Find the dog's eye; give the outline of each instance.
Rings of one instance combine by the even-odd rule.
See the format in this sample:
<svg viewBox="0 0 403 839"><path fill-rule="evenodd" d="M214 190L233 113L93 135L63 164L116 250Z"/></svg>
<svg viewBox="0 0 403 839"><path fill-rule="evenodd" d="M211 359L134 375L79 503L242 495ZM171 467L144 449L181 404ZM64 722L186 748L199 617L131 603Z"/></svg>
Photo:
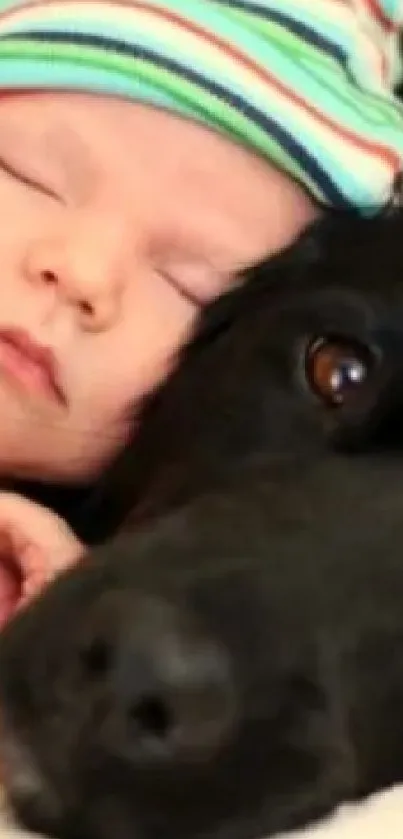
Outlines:
<svg viewBox="0 0 403 839"><path fill-rule="evenodd" d="M342 404L351 392L360 387L367 378L370 371L372 359L370 351L360 344L337 338L319 338L310 343L306 356L306 376L310 389L323 400L332 406L337 406Z"/></svg>

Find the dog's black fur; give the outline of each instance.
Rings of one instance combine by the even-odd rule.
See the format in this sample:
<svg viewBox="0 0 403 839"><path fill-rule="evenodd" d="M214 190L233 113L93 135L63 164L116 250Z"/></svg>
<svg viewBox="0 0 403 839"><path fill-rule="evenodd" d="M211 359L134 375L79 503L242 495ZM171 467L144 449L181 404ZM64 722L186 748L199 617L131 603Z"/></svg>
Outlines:
<svg viewBox="0 0 403 839"><path fill-rule="evenodd" d="M403 214L373 221L337 217L316 225L293 249L254 272L245 285L212 305L177 371L146 407L146 421L132 452L124 455L113 476L135 510L120 538L90 553L80 565L65 574L9 626L0 639L0 697L3 762L11 796L23 820L31 826L70 839L252 839L311 822L347 800L357 799L403 777ZM315 393L305 365L310 346L323 339L344 346L364 364L362 382L342 389L337 406ZM102 492L96 503L113 503ZM123 511L111 508L111 520Z"/></svg>

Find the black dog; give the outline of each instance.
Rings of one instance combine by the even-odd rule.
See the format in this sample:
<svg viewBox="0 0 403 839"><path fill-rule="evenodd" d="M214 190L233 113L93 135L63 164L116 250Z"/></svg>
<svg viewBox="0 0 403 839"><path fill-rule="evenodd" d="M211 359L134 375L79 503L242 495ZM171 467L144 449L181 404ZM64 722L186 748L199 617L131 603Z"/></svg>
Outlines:
<svg viewBox="0 0 403 839"><path fill-rule="evenodd" d="M311 822L339 805L403 779L403 354L403 216L375 220L331 219L306 234L296 247L255 272L246 283L212 306L175 374L149 402L136 444L117 466L109 485L122 487L134 510L120 539L93 551L78 567L65 574L9 626L0 639L0 691L2 760L12 801L27 826L71 839L252 839ZM104 489L94 507L110 504L110 520L123 513Z"/></svg>

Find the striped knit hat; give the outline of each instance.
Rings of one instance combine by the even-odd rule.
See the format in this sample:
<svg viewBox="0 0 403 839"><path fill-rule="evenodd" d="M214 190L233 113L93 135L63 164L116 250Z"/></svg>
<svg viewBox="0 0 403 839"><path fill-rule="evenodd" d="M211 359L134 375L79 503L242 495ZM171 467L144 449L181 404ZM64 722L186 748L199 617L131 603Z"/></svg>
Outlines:
<svg viewBox="0 0 403 839"><path fill-rule="evenodd" d="M352 206L369 215L388 204L396 177L403 165L403 110L391 91L401 72L398 57L398 28L403 24L403 0L30 0L0 0L0 89L64 89L116 95L162 107L197 120L250 147L293 176L321 203L339 208Z"/></svg>

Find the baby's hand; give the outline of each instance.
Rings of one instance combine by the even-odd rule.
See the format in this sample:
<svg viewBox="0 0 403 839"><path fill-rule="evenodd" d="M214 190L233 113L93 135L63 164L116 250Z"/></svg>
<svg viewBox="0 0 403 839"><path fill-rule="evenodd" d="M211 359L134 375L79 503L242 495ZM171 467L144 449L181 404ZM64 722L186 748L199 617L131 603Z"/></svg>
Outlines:
<svg viewBox="0 0 403 839"><path fill-rule="evenodd" d="M35 596L61 571L78 560L85 551L85 547L76 537L65 521L48 509L33 502L17 494L9 492L0 492L0 630L13 614Z"/></svg>

